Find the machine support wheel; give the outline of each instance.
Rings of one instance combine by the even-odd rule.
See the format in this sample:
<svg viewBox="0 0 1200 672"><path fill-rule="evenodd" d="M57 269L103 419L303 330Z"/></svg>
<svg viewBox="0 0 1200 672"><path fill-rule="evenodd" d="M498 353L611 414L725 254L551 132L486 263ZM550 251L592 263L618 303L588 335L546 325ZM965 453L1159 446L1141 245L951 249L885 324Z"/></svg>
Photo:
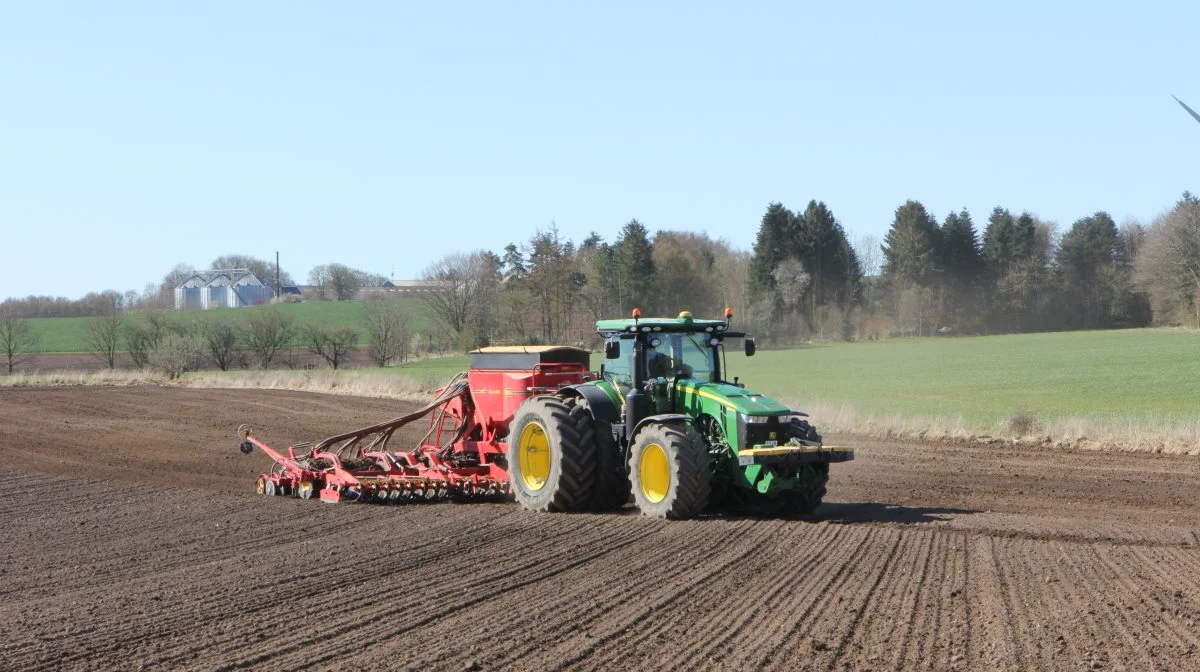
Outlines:
<svg viewBox="0 0 1200 672"><path fill-rule="evenodd" d="M799 482L796 487L787 494L789 500L791 512L803 515L811 515L819 507L827 490L829 463L821 462L804 466L798 471L797 475Z"/></svg>
<svg viewBox="0 0 1200 672"><path fill-rule="evenodd" d="M266 484L270 481L264 476L260 475L256 481L255 490L257 494L263 495L267 494L266 489Z"/></svg>
<svg viewBox="0 0 1200 672"><path fill-rule="evenodd" d="M711 488L711 473L708 452L701 437L688 427L677 425L656 425L642 430L635 438L630 457L629 470L635 502L644 515L661 518L684 519L698 515L706 507Z"/></svg>
<svg viewBox="0 0 1200 672"><path fill-rule="evenodd" d="M795 487L785 494L787 512L810 516L820 505L827 491L829 463L819 462L801 467L796 473L797 483ZM822 438L814 426L804 420L792 419L788 430L791 437L818 444L822 443Z"/></svg>
<svg viewBox="0 0 1200 672"><path fill-rule="evenodd" d="M279 494L278 489L276 484L273 480L267 479L265 483L264 494L268 496L274 496Z"/></svg>
<svg viewBox="0 0 1200 672"><path fill-rule="evenodd" d="M507 456L512 490L517 501L527 510L561 512L581 511L588 507L594 484L596 461L596 446L590 416L575 410L575 405L562 398L544 396L526 400L517 411L510 426Z"/></svg>

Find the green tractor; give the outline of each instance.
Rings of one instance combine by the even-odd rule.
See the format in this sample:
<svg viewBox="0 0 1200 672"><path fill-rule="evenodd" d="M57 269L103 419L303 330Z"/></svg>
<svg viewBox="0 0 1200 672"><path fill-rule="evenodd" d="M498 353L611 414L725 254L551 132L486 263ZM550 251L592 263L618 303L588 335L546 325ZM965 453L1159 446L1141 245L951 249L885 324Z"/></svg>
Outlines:
<svg viewBox="0 0 1200 672"><path fill-rule="evenodd" d="M746 356L755 355L755 341L745 333L730 331L731 310L726 310L726 320L701 320L684 311L676 318L641 318L637 309L631 319L601 320L595 326L606 342L600 378L526 400L515 413L508 434L508 465L514 497L527 509L546 511L601 511L621 508L632 498L644 515L681 520L707 511L737 511L773 514L812 514L825 495L830 463L853 460L853 450L823 446L821 436L802 414L726 378L725 343L742 342Z"/></svg>

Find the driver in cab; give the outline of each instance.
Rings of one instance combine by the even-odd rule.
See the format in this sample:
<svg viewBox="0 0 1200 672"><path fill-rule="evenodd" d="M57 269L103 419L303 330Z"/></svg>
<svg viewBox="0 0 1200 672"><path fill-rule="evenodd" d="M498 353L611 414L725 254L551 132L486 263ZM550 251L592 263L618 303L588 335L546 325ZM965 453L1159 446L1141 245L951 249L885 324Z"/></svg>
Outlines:
<svg viewBox="0 0 1200 672"><path fill-rule="evenodd" d="M658 346L651 346L647 352L647 373L652 378L672 378L676 376L692 377L692 368L681 361L674 358L666 350L670 347L665 343ZM663 351L658 350L661 346Z"/></svg>

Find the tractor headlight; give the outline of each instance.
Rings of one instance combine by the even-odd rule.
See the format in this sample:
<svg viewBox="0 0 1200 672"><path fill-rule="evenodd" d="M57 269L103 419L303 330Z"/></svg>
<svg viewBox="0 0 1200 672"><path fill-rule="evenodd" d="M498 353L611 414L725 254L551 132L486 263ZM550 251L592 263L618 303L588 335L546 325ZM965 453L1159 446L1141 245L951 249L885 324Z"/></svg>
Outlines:
<svg viewBox="0 0 1200 672"><path fill-rule="evenodd" d="M750 424L765 424L768 420L770 416L756 416L748 415L744 413L739 414L741 420L745 423Z"/></svg>

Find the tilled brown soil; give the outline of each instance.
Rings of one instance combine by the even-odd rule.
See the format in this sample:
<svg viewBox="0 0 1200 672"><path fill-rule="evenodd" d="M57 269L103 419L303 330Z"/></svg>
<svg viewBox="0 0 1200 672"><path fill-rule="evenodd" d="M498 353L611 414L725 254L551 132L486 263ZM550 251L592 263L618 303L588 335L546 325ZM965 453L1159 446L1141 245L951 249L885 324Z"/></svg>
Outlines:
<svg viewBox="0 0 1200 672"><path fill-rule="evenodd" d="M248 494L266 458L237 454L232 432L247 421L271 444L311 439L409 410L396 402L295 393L143 388L0 390L0 666L9 669L820 669L1200 669L1200 462L1197 458L852 440L860 459L834 468L828 501L812 521L717 517L683 522L652 521L636 515L534 515L500 504L387 506L331 505Z"/></svg>

